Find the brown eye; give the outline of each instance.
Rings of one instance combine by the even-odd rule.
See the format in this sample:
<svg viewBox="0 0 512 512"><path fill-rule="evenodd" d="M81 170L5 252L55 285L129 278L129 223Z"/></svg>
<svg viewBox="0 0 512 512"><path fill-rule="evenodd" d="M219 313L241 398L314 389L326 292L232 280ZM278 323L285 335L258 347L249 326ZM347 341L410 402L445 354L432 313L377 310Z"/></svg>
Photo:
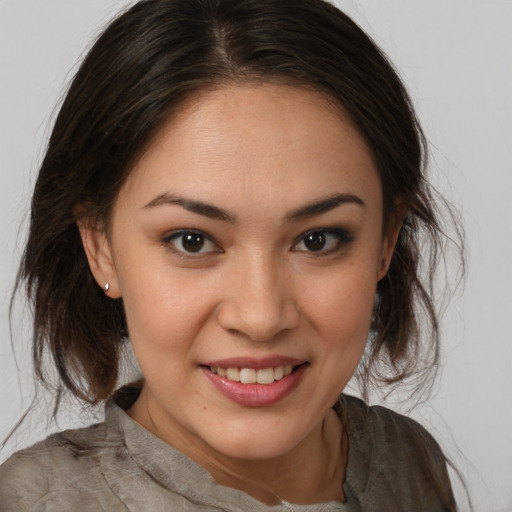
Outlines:
<svg viewBox="0 0 512 512"><path fill-rule="evenodd" d="M307 249L311 251L318 251L322 250L325 246L326 242L326 238L323 232L314 232L307 235L304 239L304 244Z"/></svg>
<svg viewBox="0 0 512 512"><path fill-rule="evenodd" d="M335 228L326 228L306 232L292 248L293 251L302 252L318 253L327 254L333 251L340 249L349 243L353 241L353 237L350 233L343 229Z"/></svg>
<svg viewBox="0 0 512 512"><path fill-rule="evenodd" d="M184 249L189 252L199 252L203 248L205 241L204 236L196 233L189 233L184 235L183 235L181 240L181 244Z"/></svg>
<svg viewBox="0 0 512 512"><path fill-rule="evenodd" d="M172 234L171 236L167 237L163 240L166 243L171 244L176 251L187 254L196 254L213 252L217 252L220 250L213 241L204 233L200 232L182 230Z"/></svg>

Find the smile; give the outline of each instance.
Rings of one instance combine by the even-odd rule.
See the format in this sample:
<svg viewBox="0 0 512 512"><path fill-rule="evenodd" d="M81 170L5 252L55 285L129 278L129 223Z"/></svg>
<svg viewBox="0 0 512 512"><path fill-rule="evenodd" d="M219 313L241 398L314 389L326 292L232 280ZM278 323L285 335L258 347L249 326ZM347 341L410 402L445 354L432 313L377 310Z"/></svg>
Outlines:
<svg viewBox="0 0 512 512"><path fill-rule="evenodd" d="M249 368L242 368L232 367L226 368L211 366L210 371L219 376L234 382L239 382L243 384L256 384L269 385L284 378L292 373L293 369L293 365L287 365L283 366L278 366L274 368L257 369Z"/></svg>
<svg viewBox="0 0 512 512"><path fill-rule="evenodd" d="M209 381L218 392L231 401L246 407L261 407L270 406L286 398L299 384L303 378L309 366L309 362L291 361L276 361L272 366L269 360L266 364L243 361L232 361L223 363L223 366L213 364L203 365L200 368Z"/></svg>

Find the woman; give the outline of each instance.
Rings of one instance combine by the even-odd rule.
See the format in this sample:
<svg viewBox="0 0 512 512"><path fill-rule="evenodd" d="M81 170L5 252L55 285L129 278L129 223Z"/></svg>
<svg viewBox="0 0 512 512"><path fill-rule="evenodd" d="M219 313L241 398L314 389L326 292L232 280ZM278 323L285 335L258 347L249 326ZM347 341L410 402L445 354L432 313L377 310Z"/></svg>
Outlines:
<svg viewBox="0 0 512 512"><path fill-rule="evenodd" d="M147 0L138 3L111 23L91 50L74 79L56 121L34 191L30 232L19 275L34 305L34 354L39 378L44 379L43 356L49 351L60 376L60 386L88 403L107 401L105 422L86 429L64 432L15 455L0 468L0 504L3 510L280 510L456 510L443 456L435 441L414 421L341 394L357 367L364 396L371 382L397 382L436 367L438 344L437 319L428 287L420 280L420 233L430 242L430 272L434 269L441 238L435 205L424 173L424 140L405 90L389 63L364 33L341 12L321 0ZM116 391L121 349L129 341L144 379ZM431 328L420 332L421 310Z"/></svg>

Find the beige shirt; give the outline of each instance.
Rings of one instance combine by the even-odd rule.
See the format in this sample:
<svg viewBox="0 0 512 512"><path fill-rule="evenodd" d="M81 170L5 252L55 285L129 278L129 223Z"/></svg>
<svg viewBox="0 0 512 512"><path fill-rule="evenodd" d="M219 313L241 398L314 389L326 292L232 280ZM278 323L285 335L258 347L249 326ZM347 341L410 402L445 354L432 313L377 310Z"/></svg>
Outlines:
<svg viewBox="0 0 512 512"><path fill-rule="evenodd" d="M272 506L264 505L243 492L219 485L206 470L140 426L112 401L107 404L105 422L87 428L62 432L14 455L0 467L0 512L107 512L128 511L168 512L172 511L189 512L223 511L228 512L371 512L434 512L452 509L442 505L440 494L452 495L444 458L437 444L425 430L414 421L381 407L369 407L356 398L344 396L342 406L342 419L348 433L349 449L346 477L343 486L346 503L330 502L311 505L295 505L285 502Z"/></svg>

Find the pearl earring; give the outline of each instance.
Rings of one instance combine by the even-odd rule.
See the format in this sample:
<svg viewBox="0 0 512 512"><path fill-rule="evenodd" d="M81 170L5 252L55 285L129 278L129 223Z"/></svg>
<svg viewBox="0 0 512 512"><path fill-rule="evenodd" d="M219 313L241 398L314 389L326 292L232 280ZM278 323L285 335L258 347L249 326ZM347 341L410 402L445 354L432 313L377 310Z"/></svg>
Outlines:
<svg viewBox="0 0 512 512"><path fill-rule="evenodd" d="M108 282L103 286L103 290L105 293L109 291L110 287L110 285Z"/></svg>

